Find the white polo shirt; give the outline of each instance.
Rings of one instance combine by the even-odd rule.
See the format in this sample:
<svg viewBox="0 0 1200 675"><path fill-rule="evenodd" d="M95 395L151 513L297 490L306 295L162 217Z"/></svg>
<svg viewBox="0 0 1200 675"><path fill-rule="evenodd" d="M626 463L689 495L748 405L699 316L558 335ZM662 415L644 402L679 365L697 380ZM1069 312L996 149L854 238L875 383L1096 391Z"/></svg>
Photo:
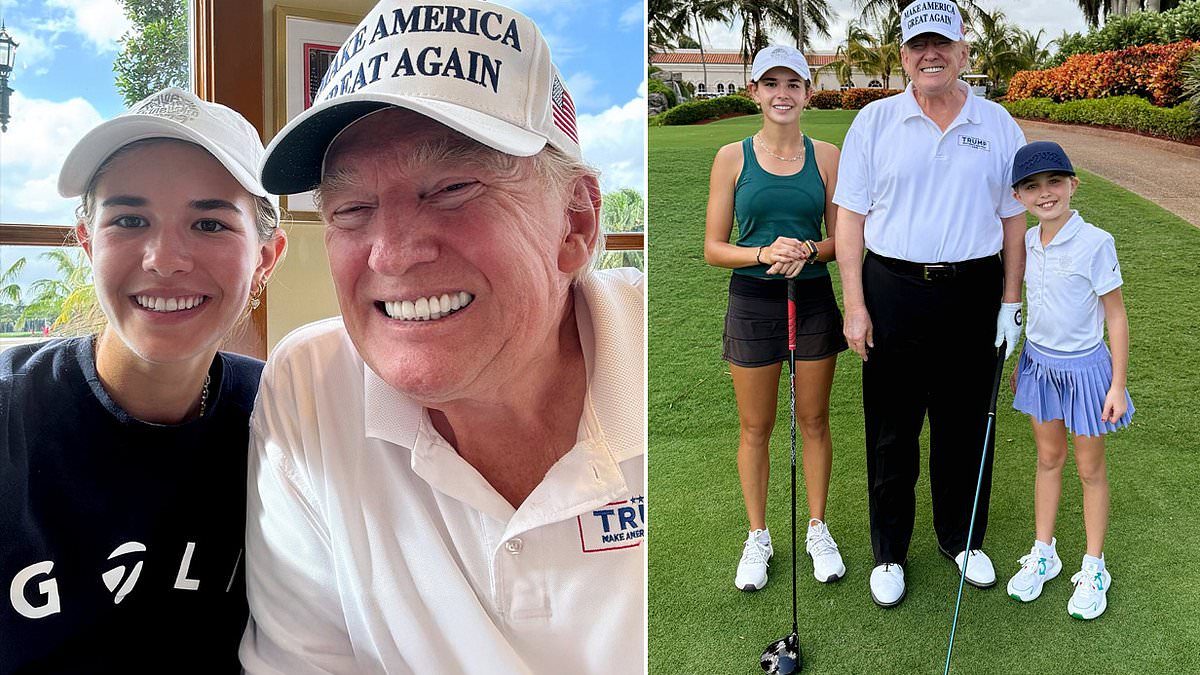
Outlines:
<svg viewBox="0 0 1200 675"><path fill-rule="evenodd" d="M300 328L281 342L267 364L252 422L247 531L247 585L252 617L239 652L247 672L298 675L313 673L567 673L580 674L641 673L645 666L645 449L643 351L643 278L636 270L607 270L575 286L576 315L587 366L588 388L576 445L554 465L528 499L515 511L435 430L425 409L385 384L360 358L338 318Z"/></svg>
<svg viewBox="0 0 1200 675"><path fill-rule="evenodd" d="M865 217L865 247L879 255L915 262L955 262L995 255L1003 246L1001 219L1019 214L1025 209L1013 196L1009 180L1014 153L1026 143L1021 129L1002 106L971 94L965 82L957 82L968 96L958 116L944 132L922 111L913 94L911 82L903 93L873 102L860 111L847 132L842 149L834 203Z"/></svg>
<svg viewBox="0 0 1200 675"><path fill-rule="evenodd" d="M1024 275L1028 308L1026 338L1039 346L1061 351L1074 352L1094 347L1103 339L1104 309L1099 297L1121 286L1123 282L1112 235L1084 221L1077 211L1073 211L1072 216L1046 247L1041 246L1041 224L1027 231L1025 241L1027 255Z"/></svg>

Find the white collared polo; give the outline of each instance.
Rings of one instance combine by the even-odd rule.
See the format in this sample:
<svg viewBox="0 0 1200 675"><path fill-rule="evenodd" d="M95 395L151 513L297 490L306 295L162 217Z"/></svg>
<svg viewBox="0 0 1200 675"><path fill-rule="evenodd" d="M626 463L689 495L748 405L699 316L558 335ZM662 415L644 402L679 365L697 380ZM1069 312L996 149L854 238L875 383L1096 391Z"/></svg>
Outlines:
<svg viewBox="0 0 1200 675"><path fill-rule="evenodd" d="M1020 214L1024 209L1013 196L1009 181L1013 156L1025 142L1021 129L1002 106L971 94L965 82L957 82L968 98L958 116L944 132L922 111L913 94L911 82L903 93L873 102L862 109L847 132L842 149L834 203L865 217L865 247L879 255L915 262L956 262L994 255L1002 249L1003 235L1000 219Z"/></svg>
<svg viewBox="0 0 1200 675"><path fill-rule="evenodd" d="M1104 307L1099 297L1121 286L1123 282L1112 235L1084 221L1076 210L1047 246L1041 246L1041 224L1027 231L1025 241L1027 253L1024 279L1028 306L1027 339L1042 347L1068 352L1081 351L1095 346L1103 339L1104 321Z"/></svg>
<svg viewBox="0 0 1200 675"><path fill-rule="evenodd" d="M248 673L314 673L578 673L582 674L641 673L645 666L645 453L643 350L643 280L634 270L608 270L591 276L574 288L575 312L588 371L588 387L576 443L550 470L524 503L515 509L436 432L425 409L387 385L360 359L339 318L301 328L280 343L267 366L252 422L247 544L247 587L252 616L239 654Z"/></svg>

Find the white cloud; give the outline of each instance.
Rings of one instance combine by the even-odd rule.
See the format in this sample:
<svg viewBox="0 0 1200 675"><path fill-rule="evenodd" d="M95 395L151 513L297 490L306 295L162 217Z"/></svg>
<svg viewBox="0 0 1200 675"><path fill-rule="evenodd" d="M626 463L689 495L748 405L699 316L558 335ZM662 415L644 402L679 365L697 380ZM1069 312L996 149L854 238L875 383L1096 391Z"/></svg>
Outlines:
<svg viewBox="0 0 1200 675"><path fill-rule="evenodd" d="M17 27L13 26L8 28L9 32L18 45L14 56L15 60L14 75L12 86L17 87L16 83L22 73L27 72L36 72L48 68L54 57L54 46L37 33L27 33Z"/></svg>
<svg viewBox="0 0 1200 675"><path fill-rule="evenodd" d="M620 17L618 23L623 28L638 28L642 27L644 20L645 5L640 2L635 2L626 9Z"/></svg>
<svg viewBox="0 0 1200 675"><path fill-rule="evenodd" d="M584 72L576 72L566 78L566 86L577 109L582 110L596 110L608 108L612 103L612 97L607 93L596 89L598 82L594 77Z"/></svg>
<svg viewBox="0 0 1200 675"><path fill-rule="evenodd" d="M70 28L84 36L99 52L118 51L117 40L132 27L124 12L123 7L118 0L47 0L47 5L68 10L72 21Z"/></svg>
<svg viewBox="0 0 1200 675"><path fill-rule="evenodd" d="M585 160L601 169L601 186L604 193L623 188L634 188L645 194L645 153L646 113L645 82L639 89L639 95L620 106L614 106L596 115L579 115L578 120L579 134Z"/></svg>
<svg viewBox="0 0 1200 675"><path fill-rule="evenodd" d="M80 97L61 102L27 98L18 91L13 94L11 104L12 116L8 132L0 136L0 202L3 206L0 220L19 223L72 224L75 201L59 197L56 190L58 172L67 153L84 134L103 119L90 103Z"/></svg>

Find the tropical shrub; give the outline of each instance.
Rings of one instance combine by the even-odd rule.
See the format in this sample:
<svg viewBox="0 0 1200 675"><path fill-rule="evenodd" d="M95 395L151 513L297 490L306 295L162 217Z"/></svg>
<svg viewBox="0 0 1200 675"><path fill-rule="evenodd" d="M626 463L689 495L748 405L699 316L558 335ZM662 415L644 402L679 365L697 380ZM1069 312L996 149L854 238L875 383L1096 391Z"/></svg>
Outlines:
<svg viewBox="0 0 1200 675"><path fill-rule="evenodd" d="M686 102L670 109L659 116L662 125L685 125L733 114L754 114L759 112L757 106L751 101L744 97L734 95L714 98L705 100Z"/></svg>
<svg viewBox="0 0 1200 675"><path fill-rule="evenodd" d="M1078 100L1058 104L1046 98L1006 102L1001 103L1013 116L1048 120L1056 122L1116 127L1175 140L1200 140L1200 126L1194 120L1190 104L1185 103L1173 108L1156 107L1144 99L1134 96L1123 96L1110 98Z"/></svg>
<svg viewBox="0 0 1200 675"><path fill-rule="evenodd" d="M1200 0L1186 0L1173 9L1161 13L1139 12L1125 16L1109 15L1104 27L1086 34L1072 34L1059 40L1059 50L1049 62L1051 67L1063 64L1068 58L1078 54L1093 54L1147 44L1168 44L1186 40L1200 40Z"/></svg>
<svg viewBox="0 0 1200 675"><path fill-rule="evenodd" d="M821 90L814 92L808 103L808 107L818 109L836 109L842 107L842 92L839 90Z"/></svg>
<svg viewBox="0 0 1200 675"><path fill-rule="evenodd" d="M1009 81L1008 100L1013 101L1028 98L1047 97L1059 102L1072 100L1130 95L1141 96L1160 106L1174 105L1183 93L1182 65L1200 48L1200 43L1188 40L1167 45L1150 45L1094 54L1078 54L1071 57L1061 66L1041 71L1020 71Z"/></svg>
<svg viewBox="0 0 1200 675"><path fill-rule="evenodd" d="M860 109L869 103L877 100L901 93L904 90L894 89L868 88L852 88L842 91L842 103L841 108L849 110L855 110Z"/></svg>
<svg viewBox="0 0 1200 675"><path fill-rule="evenodd" d="M1195 124L1200 128L1200 49L1184 64L1183 75L1184 80L1183 95L1189 102Z"/></svg>

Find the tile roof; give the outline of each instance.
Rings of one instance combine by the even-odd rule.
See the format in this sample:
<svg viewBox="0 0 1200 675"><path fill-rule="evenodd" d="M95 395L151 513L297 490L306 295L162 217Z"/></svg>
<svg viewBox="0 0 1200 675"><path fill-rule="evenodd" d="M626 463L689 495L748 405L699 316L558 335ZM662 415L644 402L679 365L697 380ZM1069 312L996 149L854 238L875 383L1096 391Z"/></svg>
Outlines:
<svg viewBox="0 0 1200 675"><path fill-rule="evenodd" d="M701 58L698 50L680 50L671 52L657 53L651 55L651 62L655 64L701 64ZM705 51L703 61L707 64L719 64L748 65L752 59L743 60L738 52L720 51ZM835 54L806 54L806 59L810 66L819 67L836 60Z"/></svg>

